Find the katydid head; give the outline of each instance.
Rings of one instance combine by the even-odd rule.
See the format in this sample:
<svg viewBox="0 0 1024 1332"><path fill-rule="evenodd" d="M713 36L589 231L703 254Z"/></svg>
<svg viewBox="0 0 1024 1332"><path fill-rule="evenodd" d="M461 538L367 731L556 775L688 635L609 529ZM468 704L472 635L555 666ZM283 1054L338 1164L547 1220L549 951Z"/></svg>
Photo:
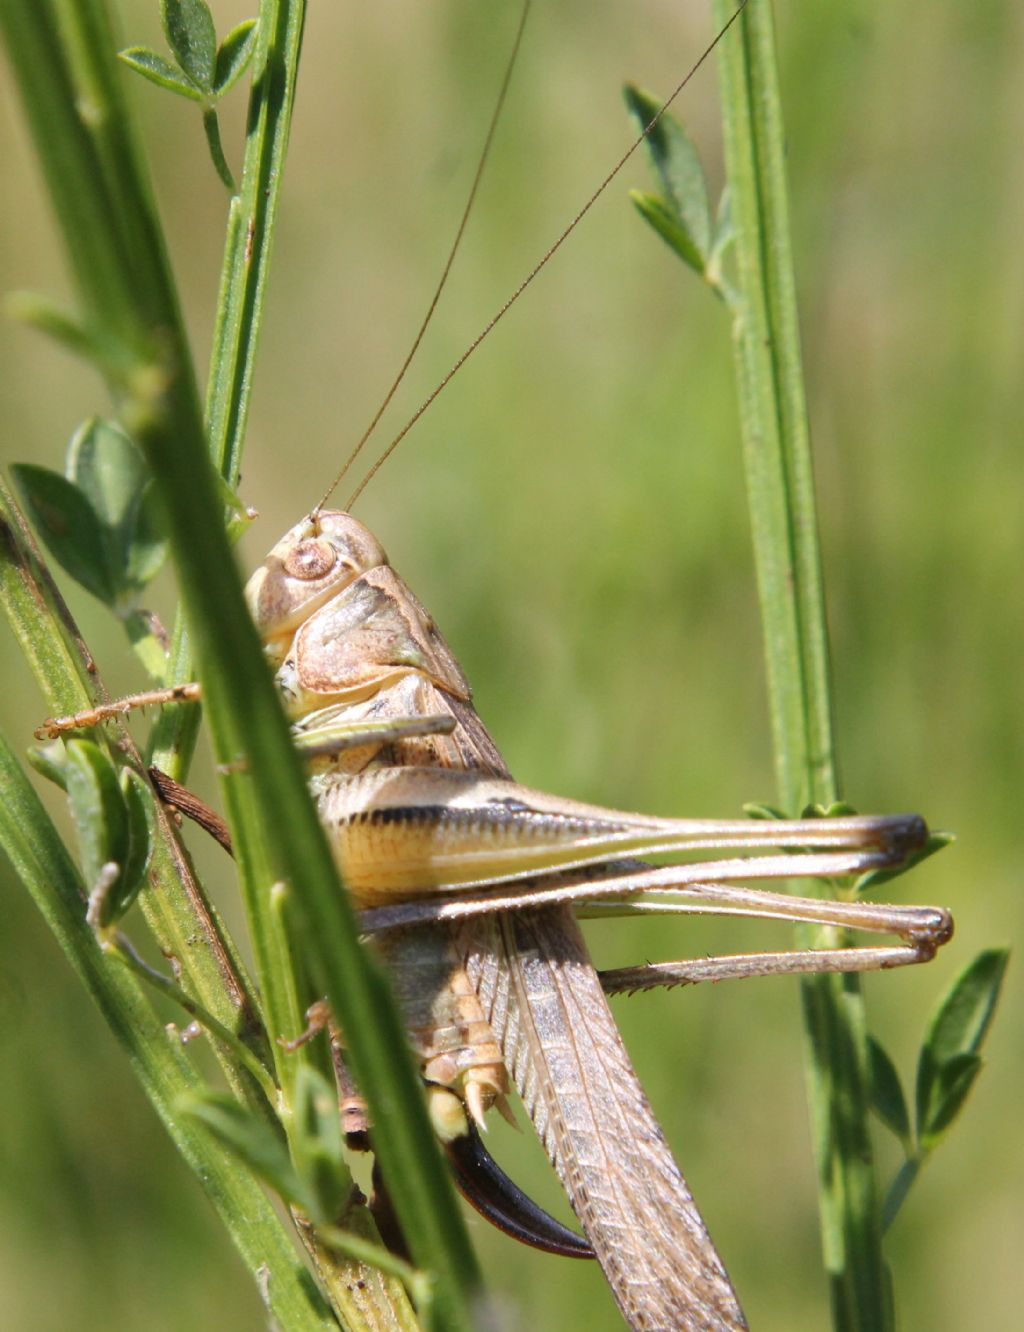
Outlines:
<svg viewBox="0 0 1024 1332"><path fill-rule="evenodd" d="M285 636L290 636L317 609L366 571L388 563L386 554L378 541L366 527L347 513L334 510L324 510L308 516L288 531L272 549L246 586L245 596L261 637L268 645Z"/></svg>

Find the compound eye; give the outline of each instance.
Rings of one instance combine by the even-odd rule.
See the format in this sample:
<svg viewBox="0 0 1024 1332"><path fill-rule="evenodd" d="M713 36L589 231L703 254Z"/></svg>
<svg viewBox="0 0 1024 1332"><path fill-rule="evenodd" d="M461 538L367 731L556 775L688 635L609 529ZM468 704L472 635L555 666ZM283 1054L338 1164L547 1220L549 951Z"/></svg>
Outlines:
<svg viewBox="0 0 1024 1332"><path fill-rule="evenodd" d="M289 575L303 581L318 581L331 572L337 561L337 551L331 542L321 538L310 538L300 542L288 555L283 563L284 570Z"/></svg>

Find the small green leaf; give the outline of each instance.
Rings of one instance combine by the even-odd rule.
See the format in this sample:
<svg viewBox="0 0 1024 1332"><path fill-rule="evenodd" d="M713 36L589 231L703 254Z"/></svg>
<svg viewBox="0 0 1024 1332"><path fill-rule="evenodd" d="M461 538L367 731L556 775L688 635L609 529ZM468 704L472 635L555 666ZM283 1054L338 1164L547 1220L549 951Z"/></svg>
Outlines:
<svg viewBox="0 0 1024 1332"><path fill-rule="evenodd" d="M83 872L90 894L87 918L94 928L102 930L118 921L135 899L145 879L151 852L152 833L150 796L140 776L124 768L119 774L109 756L92 741L72 740L67 743L66 787L81 854Z"/></svg>
<svg viewBox="0 0 1024 1332"><path fill-rule="evenodd" d="M181 1112L199 1122L259 1177L272 1187L286 1203L299 1205L309 1213L309 1200L303 1196L302 1186L290 1160L284 1137L265 1120L257 1117L226 1093L207 1092L178 1098L177 1106Z"/></svg>
<svg viewBox="0 0 1024 1332"><path fill-rule="evenodd" d="M110 917L113 921L121 918L133 903L145 881L152 854L153 842L153 812L149 789L138 774L126 767L120 773L120 784L125 805L127 829L127 852L116 894L111 894Z"/></svg>
<svg viewBox="0 0 1024 1332"><path fill-rule="evenodd" d="M202 101L205 93L183 71L158 53L146 47L137 46L127 48L118 53L118 58L130 68L152 83L169 91L194 101Z"/></svg>
<svg viewBox="0 0 1024 1332"><path fill-rule="evenodd" d="M66 456L65 474L86 496L100 521L108 527L119 528L137 504L139 492L148 479L148 471L140 453L130 439L116 423L99 418L91 418L83 423L72 436Z"/></svg>
<svg viewBox="0 0 1024 1332"><path fill-rule="evenodd" d="M752 819L769 820L784 820L788 818L787 814L778 807L763 802L749 802L742 806L743 812Z"/></svg>
<svg viewBox="0 0 1024 1332"><path fill-rule="evenodd" d="M831 818L857 816L858 812L856 808L847 802L837 801L827 806L820 804L811 804L805 807L800 816L802 819L823 818Z"/></svg>
<svg viewBox="0 0 1024 1332"><path fill-rule="evenodd" d="M23 501L42 540L53 557L74 579L105 604L113 606L117 600L118 588L116 576L110 565L108 549L102 525L87 499L78 487L59 474L33 464L13 464L11 471Z"/></svg>
<svg viewBox="0 0 1024 1332"><path fill-rule="evenodd" d="M664 196L661 201L664 217L674 217L677 233L686 236L688 244L679 253L692 266L697 267L687 255L687 251L695 251L700 260L698 271L703 272L711 248L711 216L705 177L696 149L680 122L667 113L662 115L644 141ZM624 92L627 107L640 128L645 128L657 116L662 104L659 98L628 84ZM652 224L668 239L652 218Z"/></svg>
<svg viewBox="0 0 1024 1332"><path fill-rule="evenodd" d="M929 1148L949 1125L962 1106L980 1070L981 1061L978 1053L988 1031L999 995L1008 960L1008 949L984 950L960 973L939 1005L929 1025L920 1054L917 1074L916 1105L918 1135L923 1144L927 1136Z"/></svg>
<svg viewBox="0 0 1024 1332"><path fill-rule="evenodd" d="M117 424L97 417L84 423L74 435L69 446L66 467L68 479L77 484L89 501L105 533L108 566L120 600L136 593L155 575L166 556L166 542L163 532L163 517L146 464L133 442Z"/></svg>
<svg viewBox="0 0 1024 1332"><path fill-rule="evenodd" d="M62 789L67 792L67 753L64 743L58 739L43 745L30 747L26 752L27 761L36 772Z"/></svg>
<svg viewBox="0 0 1024 1332"><path fill-rule="evenodd" d="M138 493L134 510L125 524L126 576L131 586L140 589L150 582L162 566L166 558L168 548L165 517L158 490L151 478L145 481Z"/></svg>
<svg viewBox="0 0 1024 1332"><path fill-rule="evenodd" d="M980 952L955 980L933 1016L926 1037L926 1043L939 1062L963 1051L977 1052L989 1029L1009 958L1008 949L990 949Z"/></svg>
<svg viewBox="0 0 1024 1332"><path fill-rule="evenodd" d="M246 505L224 477L217 473L214 478L220 498L228 513L227 531L229 541L233 546L248 529L258 514Z"/></svg>
<svg viewBox="0 0 1024 1332"><path fill-rule="evenodd" d="M292 1135L292 1156L303 1190L315 1208L310 1214L315 1222L331 1223L337 1219L351 1190L351 1181L345 1164L336 1088L311 1066L303 1063L296 1073Z"/></svg>
<svg viewBox="0 0 1024 1332"><path fill-rule="evenodd" d="M229 32L222 42L217 52L214 80L214 91L217 97L224 95L238 80L248 67L255 49L256 19L250 19L242 22Z"/></svg>
<svg viewBox="0 0 1024 1332"><path fill-rule="evenodd" d="M20 291L9 293L4 302L7 314L12 318L29 325L52 337L66 349L83 358L102 364L100 344L94 333L75 316L46 297L34 292Z"/></svg>
<svg viewBox="0 0 1024 1332"><path fill-rule="evenodd" d="M870 1069L872 1107L879 1118L901 1141L909 1151L911 1136L911 1128L908 1108L898 1073L889 1055L874 1037L869 1036L868 1041Z"/></svg>
<svg viewBox="0 0 1024 1332"><path fill-rule="evenodd" d="M921 1150L926 1153L933 1149L944 1132L949 1128L965 1102L983 1065L982 1056L971 1053L964 1053L953 1056L944 1063L931 1083L929 1104L925 1107L925 1114L920 1124L918 1133Z"/></svg>
<svg viewBox="0 0 1024 1332"><path fill-rule="evenodd" d="M921 1160L914 1157L906 1160L897 1172L883 1202L881 1221L883 1233L887 1231L895 1219L912 1185L920 1172Z"/></svg>
<svg viewBox="0 0 1024 1332"><path fill-rule="evenodd" d="M140 362L138 352L119 340L109 329L82 322L49 298L32 292L20 291L10 293L3 303L10 317L27 324L51 337L67 351L93 364L107 377L119 385L129 385L139 372Z"/></svg>
<svg viewBox="0 0 1024 1332"><path fill-rule="evenodd" d="M127 807L115 767L104 751L91 741L73 739L67 743L68 762L66 772L68 797L80 851L83 873L87 888L91 891L100 881L106 866L113 863L122 868L129 859L129 824Z"/></svg>
<svg viewBox="0 0 1024 1332"><path fill-rule="evenodd" d="M155 683L162 686L166 683L168 660L168 645L165 631L150 611L135 609L122 614L122 624L134 652L149 676Z"/></svg>
<svg viewBox="0 0 1024 1332"><path fill-rule="evenodd" d="M860 895L875 889L907 872L955 841L955 834L938 831L930 833L926 844L911 855L901 864L891 869L870 871L857 879L854 886L855 894Z"/></svg>
<svg viewBox="0 0 1024 1332"><path fill-rule="evenodd" d="M205 0L161 0L161 11L164 29L170 47L181 68L198 88L208 95L213 91L217 49L214 22Z"/></svg>
<svg viewBox="0 0 1024 1332"><path fill-rule="evenodd" d="M63 568L100 600L115 610L131 598L151 579L167 555L162 529L163 521L145 463L131 440L115 423L95 418L84 423L74 434L68 448L65 477L28 463L11 468L23 497L44 543Z"/></svg>
<svg viewBox="0 0 1024 1332"><path fill-rule="evenodd" d="M703 277L705 270L705 259L698 246L682 224L677 212L660 196L632 189L629 196L640 214L656 232L684 262Z"/></svg>

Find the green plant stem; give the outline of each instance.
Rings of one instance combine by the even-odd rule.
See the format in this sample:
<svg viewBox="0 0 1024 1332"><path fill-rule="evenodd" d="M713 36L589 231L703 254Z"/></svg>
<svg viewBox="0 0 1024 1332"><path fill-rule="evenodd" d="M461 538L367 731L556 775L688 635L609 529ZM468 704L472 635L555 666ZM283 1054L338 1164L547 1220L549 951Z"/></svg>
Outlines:
<svg viewBox="0 0 1024 1332"><path fill-rule="evenodd" d="M233 489L238 485L274 232L281 199L305 14L305 3L261 0L248 108L246 145L238 194L231 201L228 214L206 396L206 422L210 453L219 472ZM179 780L185 779L198 732L199 710L194 704L166 710L157 721L151 743L153 762ZM180 684L194 678L194 660L184 621L179 615L172 638L167 681Z"/></svg>
<svg viewBox="0 0 1024 1332"><path fill-rule="evenodd" d="M112 278L96 322L115 331L135 358L134 372L112 386L120 401L124 423L145 454L163 497L186 609L194 637L217 760L231 771L226 788L269 1029L275 1035L296 1033L294 978L281 963L280 914L273 906L275 884L285 882L293 906L289 928L302 939L311 979L342 1023L356 1078L368 1101L375 1128L375 1146L416 1265L436 1280L433 1310L437 1327L468 1328L480 1278L452 1188L432 1133L403 1027L386 979L359 946L356 923L314 810L241 588L223 527L223 505L207 453L203 420L183 343L167 335L163 319L176 323L176 304L169 298L160 309L135 299L131 272L122 272L117 230L105 230L101 221L150 204L137 155L121 153L118 172L107 171L100 148L76 114L78 85L60 41L52 7L46 0L9 0L0 13L22 81L21 91L86 305L92 313L97 302L88 256ZM255 78L279 89L282 33L301 33L302 0L265 0L260 13L266 64L256 66ZM107 36L101 0L79 0L74 9L83 38L105 34L89 46L88 68L110 65L95 83L113 83L114 46ZM151 247L134 261L145 273L166 263L159 236L140 226L138 239ZM82 193L69 210L64 171ZM278 1081L290 1082L288 1059L276 1058ZM82 213L87 216L88 247L76 238ZM104 116L123 115L123 108L109 101ZM111 140L130 142L126 127Z"/></svg>
<svg viewBox="0 0 1024 1332"><path fill-rule="evenodd" d="M320 1332L337 1327L325 1304L318 1299L290 1238L257 1180L207 1135L194 1129L176 1112L178 1098L198 1090L200 1083L187 1056L169 1036L135 981L121 964L105 957L85 920L83 885L55 829L5 739L0 736L0 843L128 1056L142 1086L180 1152L201 1181L259 1287L276 1324L296 1332Z"/></svg>
<svg viewBox="0 0 1024 1332"><path fill-rule="evenodd" d="M152 889L141 894L140 906L162 952L179 960L189 986L202 1004L264 1059L268 1056L259 1034L258 1009L239 959L195 877L164 811L156 806L156 834L149 877ZM8 620L53 715L69 715L85 710L106 697L99 672L44 564L29 531L6 486L0 478L0 527L4 536L0 561L0 595ZM232 1088L258 1111L266 1111L266 1103L231 1059L221 1061ZM112 737L121 762L128 761L143 778L146 771L129 732L118 723Z"/></svg>
<svg viewBox="0 0 1024 1332"><path fill-rule="evenodd" d="M832 804L838 793L830 691L828 649L812 471L789 232L784 139L770 0L750 0L733 39L723 42L719 52L727 169L735 224L739 305L734 333L745 463L760 600L779 793L782 806L794 816L808 803ZM892 1323L869 1133L866 1025L859 982L855 976L817 976L801 982L809 1052L807 1077L818 1172L824 1255L836 1328L878 1331ZM733 6L727 0L715 0L716 21L723 22Z"/></svg>

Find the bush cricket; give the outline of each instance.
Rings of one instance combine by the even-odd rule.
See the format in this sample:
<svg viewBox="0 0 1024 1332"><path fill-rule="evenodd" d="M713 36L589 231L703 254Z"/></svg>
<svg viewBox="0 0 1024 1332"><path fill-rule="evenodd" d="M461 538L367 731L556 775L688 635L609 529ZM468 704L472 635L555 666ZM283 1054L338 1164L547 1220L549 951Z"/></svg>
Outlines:
<svg viewBox="0 0 1024 1332"><path fill-rule="evenodd" d="M864 970L926 960L951 932L949 916L937 909L888 907L777 896L743 886L747 881L802 876L840 877L896 866L925 843L926 827L917 816L739 823L644 818L548 796L515 784L472 706L469 685L426 610L392 570L375 538L355 518L319 506L279 542L249 585L250 603L300 746L310 754L312 787L341 867L381 955L391 961L440 1132L448 1139L470 1192L474 1187L465 1149L490 1106L502 1107L510 1075L531 1114L628 1323L635 1328L741 1328L746 1325L738 1301L629 1063L575 922L574 906L611 907L624 895L635 909L708 910L893 932L903 941L892 947L726 959L631 971L605 980L611 990L767 971ZM492 1215L528 1232L533 1221L516 1216L514 1201L475 1189ZM660 868L647 866L638 856L708 851L720 857ZM555 1250L562 1241L537 1232L532 1239ZM744 856L773 847L784 854Z"/></svg>

